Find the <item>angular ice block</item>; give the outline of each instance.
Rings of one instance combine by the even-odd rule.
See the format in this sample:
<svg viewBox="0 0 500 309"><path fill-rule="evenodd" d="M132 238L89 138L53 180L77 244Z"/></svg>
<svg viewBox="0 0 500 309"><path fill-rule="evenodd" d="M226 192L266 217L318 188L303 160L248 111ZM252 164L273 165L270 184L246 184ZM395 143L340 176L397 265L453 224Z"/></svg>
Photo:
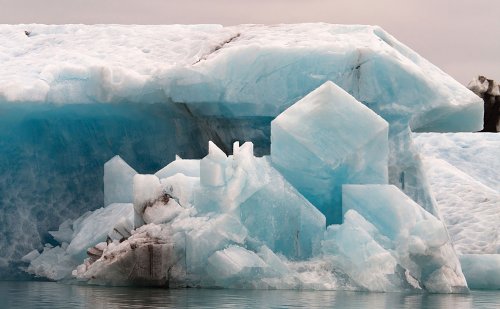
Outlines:
<svg viewBox="0 0 500 309"><path fill-rule="evenodd" d="M394 253L399 264L408 271L410 275L419 281L424 288L432 292L450 293L467 291L467 284L461 269L460 263L454 250L444 224L438 219L412 200L396 187L392 185L344 185L342 190L343 212L354 210L373 225L378 232L390 240L390 248Z"/></svg>
<svg viewBox="0 0 500 309"><path fill-rule="evenodd" d="M218 251L208 258L208 274L220 284L224 284L224 286L229 286L232 282L230 281L243 280L247 280L249 281L255 278L260 274L262 274L267 265L257 254L239 246L231 246L226 249Z"/></svg>
<svg viewBox="0 0 500 309"><path fill-rule="evenodd" d="M298 192L281 174L272 167L268 158L263 158L257 160L262 179L268 179L265 184L244 202L240 206L241 222L248 228L249 235L262 241L275 252L282 254L291 259L304 259L312 257L319 252L320 245L326 225L324 215Z"/></svg>
<svg viewBox="0 0 500 309"><path fill-rule="evenodd" d="M363 184L377 183L385 185L388 181L388 123L371 110L335 84L329 81L322 85L279 115L271 124L271 157L274 165L296 189L325 215L327 224L342 222L341 199L341 185L346 183Z"/></svg>
<svg viewBox="0 0 500 309"><path fill-rule="evenodd" d="M104 164L104 206L114 203L133 203L133 178L137 173L134 169L127 164L120 156L116 155Z"/></svg>

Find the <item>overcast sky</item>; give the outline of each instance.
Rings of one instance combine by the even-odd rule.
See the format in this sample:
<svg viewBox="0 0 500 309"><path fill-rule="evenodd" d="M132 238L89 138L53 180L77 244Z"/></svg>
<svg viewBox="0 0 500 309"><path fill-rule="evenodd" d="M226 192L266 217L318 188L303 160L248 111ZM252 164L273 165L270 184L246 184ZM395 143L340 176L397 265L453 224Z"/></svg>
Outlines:
<svg viewBox="0 0 500 309"><path fill-rule="evenodd" d="M225 25L231 25L243 23L262 23L266 24L283 23L318 22L379 25L407 45L451 75L464 85L475 75L482 74L500 81L500 0L302 0L141 0L0 0L0 23L47 23L54 24L73 23L168 24L217 23Z"/></svg>

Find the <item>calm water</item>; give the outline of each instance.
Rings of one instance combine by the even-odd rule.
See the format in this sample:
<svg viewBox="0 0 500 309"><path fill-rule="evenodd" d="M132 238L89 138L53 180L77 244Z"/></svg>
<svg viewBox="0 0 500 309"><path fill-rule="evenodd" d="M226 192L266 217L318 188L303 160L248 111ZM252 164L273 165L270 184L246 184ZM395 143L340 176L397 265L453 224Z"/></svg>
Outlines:
<svg viewBox="0 0 500 309"><path fill-rule="evenodd" d="M152 308L326 308L451 308L455 309L468 308L500 308L500 291L473 291L467 295L405 294L399 293L368 293L324 291L275 291L186 289L174 290L143 288L118 288L68 285L45 282L0 282L0 308Z"/></svg>

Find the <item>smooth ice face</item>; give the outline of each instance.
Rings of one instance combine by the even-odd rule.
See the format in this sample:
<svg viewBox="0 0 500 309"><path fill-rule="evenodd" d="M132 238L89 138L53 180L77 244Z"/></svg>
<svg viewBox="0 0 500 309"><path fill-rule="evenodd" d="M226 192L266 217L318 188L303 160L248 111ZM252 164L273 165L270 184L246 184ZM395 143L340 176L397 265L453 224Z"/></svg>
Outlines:
<svg viewBox="0 0 500 309"><path fill-rule="evenodd" d="M262 179L267 179L266 183L257 191L239 206L242 221L249 231L250 235L261 241L274 251L294 260L310 258L318 254L326 224L324 215L306 199L278 172L272 167L269 158L258 159L257 167L261 174Z"/></svg>
<svg viewBox="0 0 500 309"><path fill-rule="evenodd" d="M426 289L435 292L460 292L468 289L458 260L449 238L444 224L413 201L396 187L391 185L343 185L343 212L354 210L371 223L382 236L387 237L390 241L390 246L384 249L392 249L399 264ZM340 244L337 246L350 248L351 244L349 242Z"/></svg>
<svg viewBox="0 0 500 309"><path fill-rule="evenodd" d="M361 184L368 183L386 184L388 180L388 123L335 84L327 82L279 115L271 124L271 154L272 162L291 184L326 216L328 224L342 222L341 201L341 185L347 183Z"/></svg>
<svg viewBox="0 0 500 309"><path fill-rule="evenodd" d="M133 177L138 173L133 169L119 156L115 156L104 164L104 207L113 203L133 203L134 198L133 191Z"/></svg>

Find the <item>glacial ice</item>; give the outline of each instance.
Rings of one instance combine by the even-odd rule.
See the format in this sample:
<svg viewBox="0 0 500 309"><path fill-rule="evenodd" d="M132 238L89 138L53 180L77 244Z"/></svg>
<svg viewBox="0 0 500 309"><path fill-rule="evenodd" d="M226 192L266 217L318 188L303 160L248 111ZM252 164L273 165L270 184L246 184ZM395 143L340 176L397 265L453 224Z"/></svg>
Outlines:
<svg viewBox="0 0 500 309"><path fill-rule="evenodd" d="M115 156L104 164L104 176L103 180L104 184L104 207L113 203L133 203L133 176L138 173L132 168L119 156Z"/></svg>
<svg viewBox="0 0 500 309"><path fill-rule="evenodd" d="M199 161L199 178L178 173L161 179L157 176L136 174L133 178L134 208L134 229L128 238L108 237L107 243L87 240L89 257L71 273L75 278L94 284L126 285L130 284L245 288L309 288L357 289L373 291L427 290L432 292L451 293L467 291L467 283L444 223L412 200L395 186L384 184L357 184L341 183L342 195L340 210L344 213L344 222L339 225L331 225L325 231L326 217L292 186L271 164L272 157L254 157L252 143L233 143L233 154L228 156L210 141L207 155ZM31 253L25 258L31 261L28 271L47 278L54 265L45 261L54 254L60 261L76 255L67 249L76 241L72 239L69 246L63 245L38 255ZM321 111L309 117L317 120L308 126L323 125L322 116L337 119L343 113L340 108L329 114ZM387 151L374 159L374 165L380 165L381 183L386 182ZM178 160L174 170L192 172L195 160ZM49 278L55 279L68 278L70 267L57 267L58 273ZM381 119L382 147L388 148L386 123ZM283 162L298 152L293 147L281 153ZM312 93L321 94L323 89L342 91L334 85L328 83ZM310 142L306 137L317 136L313 128L308 131L306 125L302 141ZM93 214L76 222L83 222L83 229L95 226L89 219ZM330 102L319 96L320 105ZM61 225L61 231L67 230L68 222ZM338 95L326 97L338 101ZM349 142L355 145L355 133ZM318 275L318 263L324 274ZM353 100L347 93L340 93ZM373 113L366 108L365 113ZM362 135L360 145L364 144Z"/></svg>
<svg viewBox="0 0 500 309"><path fill-rule="evenodd" d="M0 145L4 151L0 159L1 186L0 239L0 274L14 277L22 255L31 273L57 280L73 276L88 283L161 285L178 286L374 290L380 291L423 288L433 291L459 291L461 282L446 281L458 273L441 272L434 282L402 262L386 247L394 241L376 231L376 225L361 212L347 211L344 224L325 228L325 222L340 222L340 212L326 219L312 199L276 168L273 157L260 157L270 153L271 120L326 82L336 83L322 86L332 90L331 103L347 97L349 111L364 109L361 103L383 118L388 136L373 156L361 156L386 174L376 182L394 184L437 219L442 217L411 136L411 131L469 131L481 129L482 100L378 27L314 24L266 26L256 25L225 27L214 25L181 26L0 25L0 36L8 38L0 48L2 67L0 71ZM101 224L110 230L76 237L75 231L92 231L94 224L84 212L105 205L104 213L117 202L131 202L131 180L136 192L125 215ZM335 231L354 229L370 250L382 253L371 260L357 259L356 251L322 239ZM362 136L345 140L336 146L360 144L364 130L360 130L370 110L344 122ZM348 268L339 252L366 268L377 266L369 263L380 258L384 269L374 269L373 276ZM120 163L106 173L101 167L116 153L141 174ZM322 124L331 128L340 123L305 119L300 124ZM324 153L330 144L319 144L323 160L332 159ZM308 147L320 138L307 136ZM118 180L111 174L115 172L128 176ZM129 265L139 265L132 274L127 272ZM234 141L252 141L241 146L236 142L230 154ZM89 39L98 49L88 49ZM455 255L443 249L443 257ZM376 153L385 161L375 162ZM58 232L46 233L60 225ZM33 35L24 35L27 26ZM178 154L180 158L166 166ZM86 249L89 257L82 261ZM337 136L350 136L341 132Z"/></svg>
<svg viewBox="0 0 500 309"><path fill-rule="evenodd" d="M498 277L500 252L499 241L499 216L500 198L497 173L493 173L500 162L497 158L500 150L500 135L488 133L450 133L446 134L424 133L415 134L415 140L422 156L426 172L441 215L448 230L456 251L459 256L463 271L468 283L471 288L491 289L499 289Z"/></svg>
<svg viewBox="0 0 500 309"><path fill-rule="evenodd" d="M441 134L421 133L416 135L415 140L422 156L428 178L438 205L443 220L446 224L458 254L500 254L500 184L497 171L500 167L498 156L500 152L500 135L489 133L455 133Z"/></svg>
<svg viewBox="0 0 500 309"><path fill-rule="evenodd" d="M347 183L361 184L376 183L384 184L388 182L388 123L383 119L332 82L327 82L281 113L271 124L271 154L272 162L291 184L326 216L328 224L342 222L342 198L341 185Z"/></svg>
<svg viewBox="0 0 500 309"><path fill-rule="evenodd" d="M115 203L85 214L73 222L67 221L63 222L58 231L52 232L60 242L59 246L53 247L47 244L40 255L36 255L31 252L25 256L31 262L26 272L54 280L60 280L68 277L73 269L87 256L87 250L92 247L105 241L108 237L113 238L118 238L113 236L124 230L128 233L133 230L133 207L132 203L126 204ZM122 237L129 235L120 235Z"/></svg>
<svg viewBox="0 0 500 309"><path fill-rule="evenodd" d="M444 224L440 220L429 213L394 186L390 185L344 185L342 189L343 199L343 211L347 212L353 210L368 221L370 225L369 231L373 234L380 233L379 238L386 238L390 241L381 241L380 248L385 245L385 249L393 251L397 261L412 277L418 280L426 289L438 292L448 293L466 290L467 285L458 260ZM348 248L356 244L349 236L343 246ZM384 251L379 248L380 254L377 250L371 255L369 251L365 256L374 256L383 255ZM365 224L355 225L360 230ZM375 246L376 242L370 246Z"/></svg>

